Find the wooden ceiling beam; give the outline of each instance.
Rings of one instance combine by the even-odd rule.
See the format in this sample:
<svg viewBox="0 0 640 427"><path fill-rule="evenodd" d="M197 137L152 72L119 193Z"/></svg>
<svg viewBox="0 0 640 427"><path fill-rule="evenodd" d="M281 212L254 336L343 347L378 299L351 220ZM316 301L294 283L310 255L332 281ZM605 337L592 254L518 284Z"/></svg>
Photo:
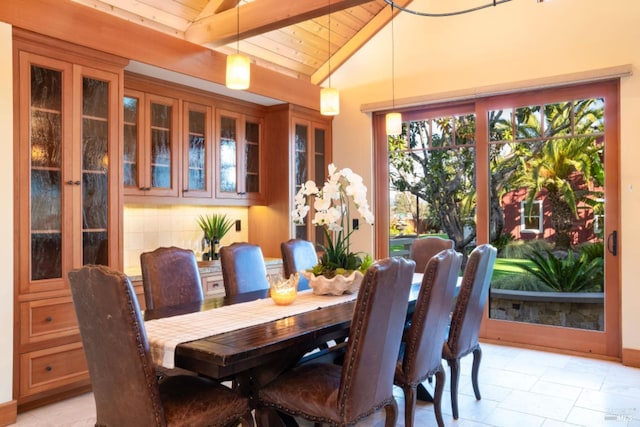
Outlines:
<svg viewBox="0 0 640 427"><path fill-rule="evenodd" d="M326 0L285 1L279 0L259 0L240 6L239 11L229 9L194 22L185 32L185 39L195 44L208 44L213 47L221 46L242 39L254 36L321 16L334 12L367 3L373 0L335 0L330 3ZM236 12L240 15L239 30L237 26Z"/></svg>

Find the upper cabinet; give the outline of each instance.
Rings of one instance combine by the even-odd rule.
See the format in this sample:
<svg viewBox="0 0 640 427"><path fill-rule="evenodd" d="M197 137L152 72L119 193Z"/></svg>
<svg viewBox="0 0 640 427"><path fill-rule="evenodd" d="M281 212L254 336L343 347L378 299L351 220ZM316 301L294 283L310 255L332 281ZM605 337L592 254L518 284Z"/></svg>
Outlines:
<svg viewBox="0 0 640 427"><path fill-rule="evenodd" d="M126 89L123 103L124 107L124 148L123 161L124 191L127 195L178 196L178 117L179 112L177 99Z"/></svg>
<svg viewBox="0 0 640 427"><path fill-rule="evenodd" d="M312 226L309 221L304 225L294 225L291 214L294 208L294 195L307 180L314 180L320 187L326 179L328 166L331 161L331 129L332 117L321 116L319 112L292 105L278 105L268 109L265 119L265 144L268 148L265 155L265 164L269 164L267 180L269 186L267 191L268 209L259 206L251 207L249 211L249 241L260 245L266 257L280 257L280 243L289 239L297 237L319 243L324 243L324 235L321 228Z"/></svg>
<svg viewBox="0 0 640 427"><path fill-rule="evenodd" d="M132 74L126 74L124 105L124 142L123 177L125 201L139 203L177 203L244 206L265 203L265 183L262 175L263 153L262 140L264 108L253 104L235 101L206 92Z"/></svg>
<svg viewBox="0 0 640 427"><path fill-rule="evenodd" d="M260 201L264 199L263 191L264 187L261 171L261 161L262 119L239 113L223 110L218 110L216 114L216 121L218 130L217 139L217 162L216 166L217 176L216 197L220 199L241 199L253 201Z"/></svg>

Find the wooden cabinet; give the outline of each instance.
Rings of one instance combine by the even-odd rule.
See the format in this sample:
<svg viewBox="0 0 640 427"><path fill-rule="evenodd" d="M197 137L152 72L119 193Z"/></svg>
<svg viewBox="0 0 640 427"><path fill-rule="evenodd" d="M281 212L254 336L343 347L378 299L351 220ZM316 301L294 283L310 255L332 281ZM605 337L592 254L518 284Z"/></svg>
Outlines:
<svg viewBox="0 0 640 427"><path fill-rule="evenodd" d="M156 203L222 205L244 206L265 203L265 182L263 178L263 120L264 108L247 102L237 101L207 92L130 73L125 75L123 175L125 202L138 203Z"/></svg>
<svg viewBox="0 0 640 427"><path fill-rule="evenodd" d="M178 193L178 100L168 97L131 90L126 90L123 102L124 114L123 186L125 194L132 195L169 196L176 197Z"/></svg>
<svg viewBox="0 0 640 427"><path fill-rule="evenodd" d="M269 165L267 178L270 185L267 192L268 208L257 206L249 208L249 241L260 245L265 256L273 257L280 256L280 242L296 237L320 243L325 239L321 229L311 225L309 220L305 225L298 226L292 223L291 212L294 207L293 199L302 184L312 178L320 187L327 177L327 168L331 161L331 118L305 108L291 105L279 105L269 109L265 117L265 131L267 148L264 163Z"/></svg>
<svg viewBox="0 0 640 427"><path fill-rule="evenodd" d="M220 199L243 199L257 201L264 199L263 193L264 185L261 180L262 160L261 162L262 119L235 112L223 110L216 110L216 120L218 132L216 144L217 148L217 161L216 166L217 176L216 197Z"/></svg>
<svg viewBox="0 0 640 427"><path fill-rule="evenodd" d="M119 153L123 61L61 43L52 42L45 38L17 31L14 41L16 76L17 126L15 134L17 161L15 172L17 204L16 213L16 301L15 394L19 404L48 397L60 390L88 385L88 377L67 280L68 272L85 264L102 264L121 269L121 211L119 175ZM84 59L85 54L92 58L91 63Z"/></svg>

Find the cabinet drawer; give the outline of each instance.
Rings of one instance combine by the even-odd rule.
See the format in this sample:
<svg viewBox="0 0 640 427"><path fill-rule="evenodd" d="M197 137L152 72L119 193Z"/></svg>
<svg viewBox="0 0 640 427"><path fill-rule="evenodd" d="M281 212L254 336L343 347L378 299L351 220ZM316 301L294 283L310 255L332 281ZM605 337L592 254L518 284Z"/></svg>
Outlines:
<svg viewBox="0 0 640 427"><path fill-rule="evenodd" d="M208 276L201 276L202 287L205 297L220 296L224 296L225 294L224 284L222 276L216 275L212 275Z"/></svg>
<svg viewBox="0 0 640 427"><path fill-rule="evenodd" d="M66 345L27 353L20 355L21 372L20 377L20 396L27 396L64 386L82 382L88 383L89 376L86 361L81 343L74 343Z"/></svg>
<svg viewBox="0 0 640 427"><path fill-rule="evenodd" d="M25 302L20 304L20 317L21 321L20 328L20 340L21 344L29 344L51 339L78 334L78 330L77 321L73 304L71 297L57 298Z"/></svg>

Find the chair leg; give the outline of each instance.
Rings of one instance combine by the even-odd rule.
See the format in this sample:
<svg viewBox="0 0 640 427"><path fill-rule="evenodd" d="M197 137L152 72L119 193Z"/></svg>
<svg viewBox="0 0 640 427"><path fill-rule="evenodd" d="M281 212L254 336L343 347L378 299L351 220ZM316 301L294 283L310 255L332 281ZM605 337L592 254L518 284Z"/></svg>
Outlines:
<svg viewBox="0 0 640 427"><path fill-rule="evenodd" d="M255 427L254 419L250 411L248 413L242 416L240 420L241 424L242 427Z"/></svg>
<svg viewBox="0 0 640 427"><path fill-rule="evenodd" d="M451 378L450 390L451 398L452 413L454 419L458 419L459 415L458 410L458 399L457 401L458 394L458 390L460 371L460 359L451 359L453 360L448 360L449 368L450 366Z"/></svg>
<svg viewBox="0 0 640 427"><path fill-rule="evenodd" d="M405 427L413 427L415 409L416 403L417 393L416 388L408 385L402 387L404 393L405 405Z"/></svg>
<svg viewBox="0 0 640 427"><path fill-rule="evenodd" d="M439 370L435 372L436 381L433 399L434 411L438 427L444 427L444 425L441 406L446 376L444 368L441 366Z"/></svg>
<svg viewBox="0 0 640 427"><path fill-rule="evenodd" d="M479 389L478 376L479 368L482 357L482 351L479 345L473 352L472 376L472 383L475 396L477 400L481 400L481 395Z"/></svg>
<svg viewBox="0 0 640 427"><path fill-rule="evenodd" d="M398 410L396 401L393 398L391 402L385 406L385 427L396 427L397 418Z"/></svg>

